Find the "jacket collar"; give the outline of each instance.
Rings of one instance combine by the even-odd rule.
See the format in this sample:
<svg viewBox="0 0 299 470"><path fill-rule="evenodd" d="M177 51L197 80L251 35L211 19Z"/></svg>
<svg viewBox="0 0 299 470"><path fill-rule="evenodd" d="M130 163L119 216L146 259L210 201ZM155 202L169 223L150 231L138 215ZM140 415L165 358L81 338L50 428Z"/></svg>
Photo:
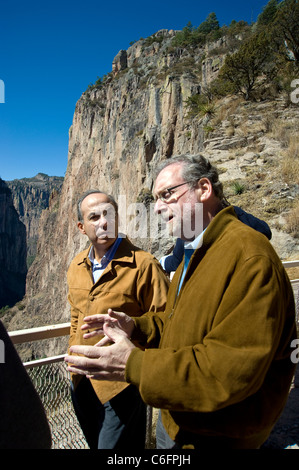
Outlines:
<svg viewBox="0 0 299 470"><path fill-rule="evenodd" d="M135 258L134 253L136 249L132 243L130 242L128 238L124 238L120 244L113 258L112 262L119 261L117 262L134 263ZM92 245L90 244L87 249L86 249L79 254L77 264L79 265L83 263L87 264L88 266L92 266L88 255Z"/></svg>
<svg viewBox="0 0 299 470"><path fill-rule="evenodd" d="M191 265L193 260L196 260L197 265L208 250L211 245L218 239L230 224L235 222L237 218L233 206L229 206L219 211L207 227L203 235L203 240L201 246L197 249L195 251L191 258L190 263Z"/></svg>
<svg viewBox="0 0 299 470"><path fill-rule="evenodd" d="M207 227L203 237L203 241L202 246L207 249L215 242L227 227L231 223L236 221L237 217L234 210L233 206L229 206L219 211Z"/></svg>
<svg viewBox="0 0 299 470"><path fill-rule="evenodd" d="M199 248L195 250L190 259L182 285L187 281L196 267L203 258L211 245L220 237L230 223L235 221L237 217L234 211L233 206L228 206L220 211L213 219L204 231L202 244ZM177 272L182 274L183 265L182 268L177 270ZM180 276L179 276L177 287L178 289ZM179 295L178 290L177 291L177 295Z"/></svg>

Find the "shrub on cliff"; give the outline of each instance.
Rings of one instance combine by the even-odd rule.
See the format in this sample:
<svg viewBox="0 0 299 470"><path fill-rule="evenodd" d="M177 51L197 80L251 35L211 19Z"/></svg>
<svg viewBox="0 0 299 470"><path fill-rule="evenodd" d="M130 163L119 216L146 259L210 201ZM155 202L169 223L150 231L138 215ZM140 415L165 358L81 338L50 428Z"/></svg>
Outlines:
<svg viewBox="0 0 299 470"><path fill-rule="evenodd" d="M233 93L242 95L247 100L252 98L255 90L260 87L273 78L276 67L275 61L273 59L273 53L269 35L263 32L254 34L246 41L242 44L237 52L231 55L229 53L226 57L225 62L219 73L219 80L230 84Z"/></svg>
<svg viewBox="0 0 299 470"><path fill-rule="evenodd" d="M293 61L298 68L299 64L299 27L298 29L299 21L299 4L298 0L283 0L277 9L277 12L271 24L272 26L271 32L273 41L276 45L280 54L288 61Z"/></svg>
<svg viewBox="0 0 299 470"><path fill-rule="evenodd" d="M198 28L194 27L190 22L184 27L182 31L178 32L173 40L173 46L178 47L195 47L204 44L207 40L212 41L217 39L221 36L219 23L217 19L216 14L213 12L208 15L205 21L198 26Z"/></svg>

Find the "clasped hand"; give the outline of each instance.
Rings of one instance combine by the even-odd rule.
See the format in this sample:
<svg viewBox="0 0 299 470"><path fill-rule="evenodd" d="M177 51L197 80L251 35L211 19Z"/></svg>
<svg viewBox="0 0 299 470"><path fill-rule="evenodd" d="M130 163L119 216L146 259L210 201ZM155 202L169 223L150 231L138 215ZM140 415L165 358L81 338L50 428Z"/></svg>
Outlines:
<svg viewBox="0 0 299 470"><path fill-rule="evenodd" d="M109 309L107 315L95 315L84 318L85 323L81 328L83 331L91 328L95 330L84 334L84 338L90 338L102 334L106 335L94 346L89 346L75 345L70 347L70 354L65 356L65 360L68 364L68 371L86 376L93 379L102 380L125 381L125 369L128 358L131 352L135 347L129 338L130 338L134 328L134 321L127 315L121 312L115 312ZM80 353L80 357L75 355Z"/></svg>

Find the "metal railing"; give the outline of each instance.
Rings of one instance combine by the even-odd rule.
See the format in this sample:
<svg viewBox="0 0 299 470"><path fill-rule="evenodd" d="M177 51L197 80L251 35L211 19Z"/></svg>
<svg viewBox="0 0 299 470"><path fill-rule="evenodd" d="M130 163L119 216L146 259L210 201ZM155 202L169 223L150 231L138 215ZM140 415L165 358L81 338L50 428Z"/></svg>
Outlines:
<svg viewBox="0 0 299 470"><path fill-rule="evenodd" d="M67 365L64 361L65 354L40 359L22 363L23 364L43 404L48 420L51 431L53 449L88 449L87 443L83 434L72 405L70 390L70 375L67 369ZM61 324L14 331L9 333L10 338L14 344L19 344L64 336L68 336L70 331L70 322ZM147 412L146 448L153 448L153 410L148 405Z"/></svg>
<svg viewBox="0 0 299 470"><path fill-rule="evenodd" d="M70 377L64 360L65 354L32 361L23 363L42 401L47 415L52 435L52 448L57 449L83 449L88 447L75 414L71 400L70 391ZM70 322L60 324L8 332L11 339L14 344L18 344L65 336L68 336L70 331ZM146 447L150 448L153 444L153 410L148 406ZM297 322L298 320L298 302L299 278L291 281L294 290L297 307ZM299 267L299 261L283 262L285 268Z"/></svg>

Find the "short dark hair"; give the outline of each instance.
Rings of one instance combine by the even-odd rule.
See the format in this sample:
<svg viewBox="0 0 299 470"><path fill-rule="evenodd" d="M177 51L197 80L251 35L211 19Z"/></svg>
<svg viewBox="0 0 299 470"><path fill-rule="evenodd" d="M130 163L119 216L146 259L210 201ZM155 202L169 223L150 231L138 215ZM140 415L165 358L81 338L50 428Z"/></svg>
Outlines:
<svg viewBox="0 0 299 470"><path fill-rule="evenodd" d="M81 208L82 203L85 198L91 194L104 194L109 200L114 207L116 211L117 214L118 212L118 205L113 196L108 194L105 192L98 189L90 189L83 193L80 197L77 202L77 213L78 221L82 222L83 220L83 216Z"/></svg>
<svg viewBox="0 0 299 470"><path fill-rule="evenodd" d="M217 168L211 164L207 158L200 154L194 155L185 154L183 155L175 156L169 159L162 161L157 167L155 173L155 178L165 168L170 165L180 163L178 164L182 164L182 177L187 181L192 188L195 187L199 179L203 178L207 178L211 182L215 195L221 200L225 199L223 191L223 185L219 180L219 176Z"/></svg>

